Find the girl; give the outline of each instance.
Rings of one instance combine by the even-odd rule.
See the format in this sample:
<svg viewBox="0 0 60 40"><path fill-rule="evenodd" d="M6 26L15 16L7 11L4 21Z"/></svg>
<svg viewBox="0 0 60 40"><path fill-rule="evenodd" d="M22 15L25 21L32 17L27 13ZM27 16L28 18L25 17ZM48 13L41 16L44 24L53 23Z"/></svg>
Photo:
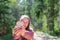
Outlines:
<svg viewBox="0 0 60 40"><path fill-rule="evenodd" d="M28 26L30 26L30 18L26 15L22 15L18 22L17 21L16 25L13 30L13 40L33 40L33 38L34 34L33 29L32 29Z"/></svg>

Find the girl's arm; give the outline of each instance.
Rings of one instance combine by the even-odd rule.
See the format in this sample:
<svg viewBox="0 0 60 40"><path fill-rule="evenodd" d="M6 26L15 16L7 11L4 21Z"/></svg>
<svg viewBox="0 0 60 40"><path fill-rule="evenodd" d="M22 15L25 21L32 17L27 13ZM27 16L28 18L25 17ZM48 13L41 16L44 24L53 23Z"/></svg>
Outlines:
<svg viewBox="0 0 60 40"><path fill-rule="evenodd" d="M34 33L31 29L31 31L25 31L22 35L23 37L29 40L33 40Z"/></svg>
<svg viewBox="0 0 60 40"><path fill-rule="evenodd" d="M14 28L12 32L13 38L14 39L18 39L20 37L21 33L21 29L17 28Z"/></svg>
<svg viewBox="0 0 60 40"><path fill-rule="evenodd" d="M15 28L13 32L14 39L18 39L21 35L22 36L27 39L29 39L27 40L33 39L34 34L33 30L27 31L24 29Z"/></svg>

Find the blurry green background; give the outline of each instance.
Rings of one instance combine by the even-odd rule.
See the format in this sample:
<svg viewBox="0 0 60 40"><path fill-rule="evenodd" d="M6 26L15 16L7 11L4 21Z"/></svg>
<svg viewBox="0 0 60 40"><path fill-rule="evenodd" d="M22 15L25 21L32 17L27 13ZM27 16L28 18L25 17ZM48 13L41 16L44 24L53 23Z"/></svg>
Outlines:
<svg viewBox="0 0 60 40"><path fill-rule="evenodd" d="M12 38L12 30L14 27L16 23L17 20L18 22L18 18L19 19L21 15L25 14L29 16L31 20L32 26L33 24L34 31L39 31L40 32L41 31L49 34L55 36L60 37L60 0L0 0L0 40L12 40L13 36Z"/></svg>

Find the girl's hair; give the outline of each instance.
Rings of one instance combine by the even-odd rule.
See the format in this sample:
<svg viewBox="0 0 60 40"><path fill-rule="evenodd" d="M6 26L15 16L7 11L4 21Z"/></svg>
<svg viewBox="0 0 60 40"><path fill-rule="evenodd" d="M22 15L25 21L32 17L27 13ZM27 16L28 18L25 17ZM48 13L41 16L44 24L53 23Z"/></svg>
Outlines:
<svg viewBox="0 0 60 40"><path fill-rule="evenodd" d="M26 29L27 30L29 30L30 22L29 23Z"/></svg>

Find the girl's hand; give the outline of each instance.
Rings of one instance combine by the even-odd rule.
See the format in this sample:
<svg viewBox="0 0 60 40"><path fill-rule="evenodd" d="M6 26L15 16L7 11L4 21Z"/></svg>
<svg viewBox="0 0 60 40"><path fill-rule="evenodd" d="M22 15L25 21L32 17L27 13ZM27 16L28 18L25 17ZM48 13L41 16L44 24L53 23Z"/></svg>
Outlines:
<svg viewBox="0 0 60 40"><path fill-rule="evenodd" d="M23 35L24 34L26 30L24 29L20 29L15 32L16 36Z"/></svg>

